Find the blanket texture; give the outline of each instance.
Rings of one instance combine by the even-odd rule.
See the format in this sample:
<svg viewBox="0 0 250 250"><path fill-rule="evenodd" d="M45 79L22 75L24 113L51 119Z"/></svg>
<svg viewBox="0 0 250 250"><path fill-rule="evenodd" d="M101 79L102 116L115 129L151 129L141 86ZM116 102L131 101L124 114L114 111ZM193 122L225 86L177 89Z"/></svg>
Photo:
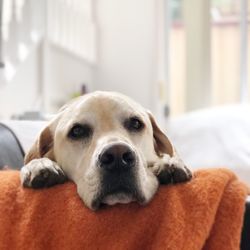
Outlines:
<svg viewBox="0 0 250 250"><path fill-rule="evenodd" d="M105 207L94 213L86 208L76 192L76 186L70 182L47 189L35 190L20 187L19 172L15 171L0 171L0 249L26 249L61 249L110 249L118 250L123 249L147 249L198 250L202 249L219 250L239 249L247 187L239 181L232 172L223 169L197 171L193 180L188 183L176 185L161 186L155 197L147 206L143 207L135 203Z"/></svg>

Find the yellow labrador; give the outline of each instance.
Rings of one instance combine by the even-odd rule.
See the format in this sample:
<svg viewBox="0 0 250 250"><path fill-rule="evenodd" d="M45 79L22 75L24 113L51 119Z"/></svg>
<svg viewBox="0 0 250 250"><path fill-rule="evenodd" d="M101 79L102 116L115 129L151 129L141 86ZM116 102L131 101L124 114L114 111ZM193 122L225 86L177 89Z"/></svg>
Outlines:
<svg viewBox="0 0 250 250"><path fill-rule="evenodd" d="M192 175L182 162L166 135L160 130L151 114L136 102L121 94L110 92L95 92L76 99L64 106L54 118L42 132L37 140L25 157L25 165L21 170L21 181L23 186L36 188L47 187L63 182L68 178L76 183L79 196L90 209L95 210L102 204L112 205L118 203L128 203L134 201L144 204L148 203L155 194L160 183L177 183L190 180Z"/></svg>

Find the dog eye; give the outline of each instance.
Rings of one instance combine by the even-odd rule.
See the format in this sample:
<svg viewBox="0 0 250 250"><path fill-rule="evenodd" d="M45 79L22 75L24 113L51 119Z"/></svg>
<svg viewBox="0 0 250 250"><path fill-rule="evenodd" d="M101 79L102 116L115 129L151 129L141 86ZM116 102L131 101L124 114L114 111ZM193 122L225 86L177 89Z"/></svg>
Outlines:
<svg viewBox="0 0 250 250"><path fill-rule="evenodd" d="M90 137L92 133L92 129L89 125L85 124L86 125L77 124L75 125L71 128L71 129L68 134L68 137L74 140L85 138L86 138Z"/></svg>
<svg viewBox="0 0 250 250"><path fill-rule="evenodd" d="M128 119L125 123L125 127L130 131L136 131L134 132L142 130L144 126L143 122L138 118L136 117L132 117Z"/></svg>

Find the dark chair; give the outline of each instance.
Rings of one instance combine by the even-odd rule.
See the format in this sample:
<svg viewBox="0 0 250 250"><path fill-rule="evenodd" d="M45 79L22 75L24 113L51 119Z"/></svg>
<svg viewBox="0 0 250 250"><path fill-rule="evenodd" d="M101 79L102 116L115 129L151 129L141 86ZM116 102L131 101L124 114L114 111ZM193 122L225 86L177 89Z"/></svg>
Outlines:
<svg viewBox="0 0 250 250"><path fill-rule="evenodd" d="M22 147L18 139L15 135L13 131L5 125L0 123L0 169L7 166L13 169L20 169L23 165L24 156L24 152Z"/></svg>

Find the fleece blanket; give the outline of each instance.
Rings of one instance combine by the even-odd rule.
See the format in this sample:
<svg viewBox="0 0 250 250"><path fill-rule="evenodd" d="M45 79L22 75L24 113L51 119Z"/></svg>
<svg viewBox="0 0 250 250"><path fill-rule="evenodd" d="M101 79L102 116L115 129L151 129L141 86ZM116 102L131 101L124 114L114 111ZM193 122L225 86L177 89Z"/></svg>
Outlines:
<svg viewBox="0 0 250 250"><path fill-rule="evenodd" d="M231 250L239 249L245 202L247 191L246 186L240 182L232 172L222 169L215 170L203 170L195 172L195 177L191 182L175 185L161 186L158 192L152 201L144 207L134 203L123 205L116 205L112 207L104 207L97 212L93 212L86 208L76 192L76 186L70 182L47 189L35 190L20 187L19 172L15 171L0 171L0 250L31 249L61 249L112 249L116 250L123 249L142 249L201 250Z"/></svg>

